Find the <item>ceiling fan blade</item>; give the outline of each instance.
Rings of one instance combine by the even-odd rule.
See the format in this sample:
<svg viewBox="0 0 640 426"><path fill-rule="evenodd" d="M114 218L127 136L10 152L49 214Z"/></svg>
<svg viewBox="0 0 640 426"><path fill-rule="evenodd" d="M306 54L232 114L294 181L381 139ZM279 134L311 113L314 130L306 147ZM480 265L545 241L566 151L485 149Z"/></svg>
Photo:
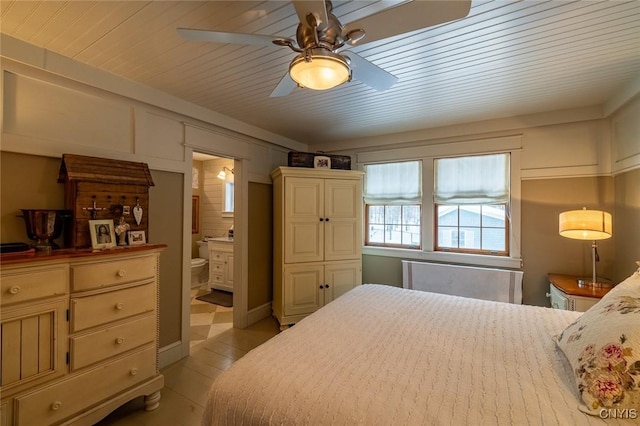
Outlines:
<svg viewBox="0 0 640 426"><path fill-rule="evenodd" d="M278 84L274 89L269 97L281 97L289 95L297 86L297 84L290 76L289 71L283 77Z"/></svg>
<svg viewBox="0 0 640 426"><path fill-rule="evenodd" d="M394 85L398 80L398 78L364 58L352 52L348 51L341 54L350 60L353 78L379 91L383 91L388 89Z"/></svg>
<svg viewBox="0 0 640 426"><path fill-rule="evenodd" d="M267 45L273 45L273 41L291 41L291 43L295 43L295 41L287 38L267 35L224 32L196 29L178 28L177 31L183 38L196 41L204 41L231 44Z"/></svg>
<svg viewBox="0 0 640 426"><path fill-rule="evenodd" d="M343 30L343 34L356 29L364 29L366 33L365 37L358 42L352 43L358 45L429 27L462 18L468 15L470 8L471 0L427 1L415 0L408 3L404 3L381 11L345 25Z"/></svg>
<svg viewBox="0 0 640 426"><path fill-rule="evenodd" d="M292 2L294 6L300 22L307 26L311 26L307 17L310 14L314 15L319 22L319 28L323 28L328 22L326 7L324 0L311 0L307 1L294 1Z"/></svg>

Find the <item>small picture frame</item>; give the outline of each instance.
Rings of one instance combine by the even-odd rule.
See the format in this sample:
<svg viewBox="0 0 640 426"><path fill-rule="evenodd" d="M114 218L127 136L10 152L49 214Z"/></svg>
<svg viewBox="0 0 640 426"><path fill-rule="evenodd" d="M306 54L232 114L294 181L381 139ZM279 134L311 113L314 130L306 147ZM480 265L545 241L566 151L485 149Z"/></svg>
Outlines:
<svg viewBox="0 0 640 426"><path fill-rule="evenodd" d="M315 156L314 159L314 168L321 168L330 169L331 167L331 161L330 157L326 156Z"/></svg>
<svg viewBox="0 0 640 426"><path fill-rule="evenodd" d="M142 245L146 244L146 238L145 231L129 231L128 234L129 245L131 246Z"/></svg>
<svg viewBox="0 0 640 426"><path fill-rule="evenodd" d="M116 246L116 241L113 220L89 220L89 228L91 237L92 247L94 249L101 249L112 248Z"/></svg>

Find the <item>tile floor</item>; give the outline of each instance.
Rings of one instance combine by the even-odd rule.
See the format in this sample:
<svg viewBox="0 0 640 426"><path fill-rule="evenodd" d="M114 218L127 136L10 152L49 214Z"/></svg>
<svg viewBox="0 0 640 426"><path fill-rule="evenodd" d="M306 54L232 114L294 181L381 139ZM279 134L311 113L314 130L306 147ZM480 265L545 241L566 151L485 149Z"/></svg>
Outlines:
<svg viewBox="0 0 640 426"><path fill-rule="evenodd" d="M165 378L165 386L161 393L162 397L159 408L150 412L144 412L143 397L137 398L116 410L97 424L101 426L111 425L124 426L199 426L207 392L213 380L236 360L277 334L280 329L274 317L269 317L245 329L233 329L232 324L232 308L227 308L194 299L199 295L207 292L207 287L192 290L191 299L191 355L160 370Z"/></svg>

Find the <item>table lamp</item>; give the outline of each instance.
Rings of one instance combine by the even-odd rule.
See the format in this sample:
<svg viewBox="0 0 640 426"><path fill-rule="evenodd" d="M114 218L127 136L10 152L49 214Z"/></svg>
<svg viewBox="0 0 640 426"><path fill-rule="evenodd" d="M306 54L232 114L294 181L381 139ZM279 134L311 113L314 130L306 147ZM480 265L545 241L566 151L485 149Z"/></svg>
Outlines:
<svg viewBox="0 0 640 426"><path fill-rule="evenodd" d="M578 281L579 286L604 287L612 285L607 283L599 283L597 280L596 263L599 259L597 248L596 240L606 239L612 237L612 217L610 213L597 210L588 210L584 208L581 210L573 210L560 213L559 218L559 232L561 236L574 239L585 240L592 240L592 280L588 282L581 280Z"/></svg>

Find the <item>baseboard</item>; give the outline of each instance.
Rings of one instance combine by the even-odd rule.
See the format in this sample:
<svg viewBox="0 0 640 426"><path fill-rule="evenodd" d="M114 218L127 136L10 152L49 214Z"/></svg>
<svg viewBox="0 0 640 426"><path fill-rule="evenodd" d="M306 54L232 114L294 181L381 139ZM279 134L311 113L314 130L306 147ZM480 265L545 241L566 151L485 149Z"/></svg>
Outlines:
<svg viewBox="0 0 640 426"><path fill-rule="evenodd" d="M178 341L163 347L159 349L158 356L158 368L161 369L178 361L189 355L183 355L183 346L181 341Z"/></svg>
<svg viewBox="0 0 640 426"><path fill-rule="evenodd" d="M247 316L248 320L248 325L251 325L261 320L270 316L272 312L271 302L265 304L253 309L249 311Z"/></svg>

